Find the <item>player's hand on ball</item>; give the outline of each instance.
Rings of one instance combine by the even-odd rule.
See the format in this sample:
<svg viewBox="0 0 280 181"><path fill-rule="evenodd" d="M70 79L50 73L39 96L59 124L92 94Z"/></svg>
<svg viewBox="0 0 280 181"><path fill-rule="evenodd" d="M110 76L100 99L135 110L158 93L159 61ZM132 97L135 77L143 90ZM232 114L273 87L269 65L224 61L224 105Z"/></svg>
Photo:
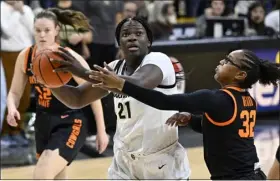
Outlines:
<svg viewBox="0 0 280 181"><path fill-rule="evenodd" d="M121 78L113 72L111 68L105 63L104 64L107 69L101 67L97 65L94 65L94 67L99 71L95 71L93 70L88 72L90 78L96 81L100 82L101 83L93 84L93 87L108 88L115 88L121 90L122 90L124 83L125 80Z"/></svg>
<svg viewBox="0 0 280 181"><path fill-rule="evenodd" d="M57 51L53 52L55 53L63 58L65 60L56 60L52 59L51 62L57 63L61 65L59 68L54 69L55 72L69 72L73 74L78 77L82 78L85 77L86 74L84 73L88 70L87 69L83 67L79 61L68 51L62 47L59 47L59 50L61 51Z"/></svg>
<svg viewBox="0 0 280 181"><path fill-rule="evenodd" d="M13 109L8 111L7 119L7 123L11 126L15 127L18 126L17 120L18 120L22 119L20 118L20 114L17 109Z"/></svg>
<svg viewBox="0 0 280 181"><path fill-rule="evenodd" d="M184 126L188 125L189 121L190 123L191 118L191 114L187 112L183 112L185 113L177 113L170 117L166 122L167 125L174 126L174 125L177 126Z"/></svg>

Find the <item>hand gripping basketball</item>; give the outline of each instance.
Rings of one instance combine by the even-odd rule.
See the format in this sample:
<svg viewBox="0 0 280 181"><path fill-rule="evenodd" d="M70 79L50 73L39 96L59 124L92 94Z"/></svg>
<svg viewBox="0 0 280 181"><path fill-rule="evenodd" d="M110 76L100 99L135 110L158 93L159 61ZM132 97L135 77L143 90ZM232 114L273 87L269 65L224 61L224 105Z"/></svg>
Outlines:
<svg viewBox="0 0 280 181"><path fill-rule="evenodd" d="M58 47L59 51L55 51L54 53L62 57L63 57L64 60L58 60L52 59L51 62L57 63L61 65L59 68L54 69L55 72L69 72L78 77L83 78L86 76L87 76L86 73L87 69L83 67L79 61L68 51L62 47Z"/></svg>

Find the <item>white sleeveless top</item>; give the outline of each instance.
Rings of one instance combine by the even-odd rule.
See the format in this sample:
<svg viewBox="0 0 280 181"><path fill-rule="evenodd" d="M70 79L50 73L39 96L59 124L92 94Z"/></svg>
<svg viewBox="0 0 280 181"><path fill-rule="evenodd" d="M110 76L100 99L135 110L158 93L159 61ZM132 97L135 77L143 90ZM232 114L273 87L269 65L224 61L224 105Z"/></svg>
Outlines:
<svg viewBox="0 0 280 181"><path fill-rule="evenodd" d="M121 149L128 152L137 152L146 155L162 150L178 140L178 128L165 125L165 121L178 111L163 111L156 109L144 104L137 100L129 96L116 94L114 93L115 112L117 116L117 127L114 139L114 149ZM148 64L152 64L158 66L162 70L163 76L161 84L155 90L168 94L174 94L178 93L177 87L175 85L176 81L174 68L170 59L167 55L159 52L152 52L145 56L141 64L135 72L141 67ZM124 75L125 61L115 60L108 65L113 68L118 75Z"/></svg>

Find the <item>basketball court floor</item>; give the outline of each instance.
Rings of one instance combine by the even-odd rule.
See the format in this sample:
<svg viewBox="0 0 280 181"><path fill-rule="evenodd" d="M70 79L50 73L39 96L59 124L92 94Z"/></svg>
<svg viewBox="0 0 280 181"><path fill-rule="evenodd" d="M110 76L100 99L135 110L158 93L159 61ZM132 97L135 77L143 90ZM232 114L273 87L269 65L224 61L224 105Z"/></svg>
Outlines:
<svg viewBox="0 0 280 181"><path fill-rule="evenodd" d="M272 120L265 120L260 122L262 123L256 126L255 137L255 142L260 160L261 166L265 173L267 173L271 166L273 162L275 153L278 145L279 145L279 118L276 118ZM185 128L180 128L180 141L183 146L187 148L190 165L192 171L190 179L209 179L210 177L209 173L207 169L203 158L202 141L202 137L201 135L190 130ZM107 153L110 153L108 157L79 159L75 160L70 166L68 171L69 179L107 179L107 170L111 163L112 157L112 151L110 147ZM22 179L31 179L34 168L33 164L32 166L27 166L4 168L1 169L1 179L9 179L13 180Z"/></svg>

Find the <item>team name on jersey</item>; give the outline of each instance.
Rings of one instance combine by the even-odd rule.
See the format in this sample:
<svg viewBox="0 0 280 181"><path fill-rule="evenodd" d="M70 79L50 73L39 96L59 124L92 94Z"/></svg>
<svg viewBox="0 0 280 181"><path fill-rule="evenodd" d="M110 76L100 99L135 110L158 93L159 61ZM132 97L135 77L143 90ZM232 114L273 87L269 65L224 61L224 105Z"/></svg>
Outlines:
<svg viewBox="0 0 280 181"><path fill-rule="evenodd" d="M124 95L113 93L113 96L116 98L128 98L129 96L128 95Z"/></svg>

